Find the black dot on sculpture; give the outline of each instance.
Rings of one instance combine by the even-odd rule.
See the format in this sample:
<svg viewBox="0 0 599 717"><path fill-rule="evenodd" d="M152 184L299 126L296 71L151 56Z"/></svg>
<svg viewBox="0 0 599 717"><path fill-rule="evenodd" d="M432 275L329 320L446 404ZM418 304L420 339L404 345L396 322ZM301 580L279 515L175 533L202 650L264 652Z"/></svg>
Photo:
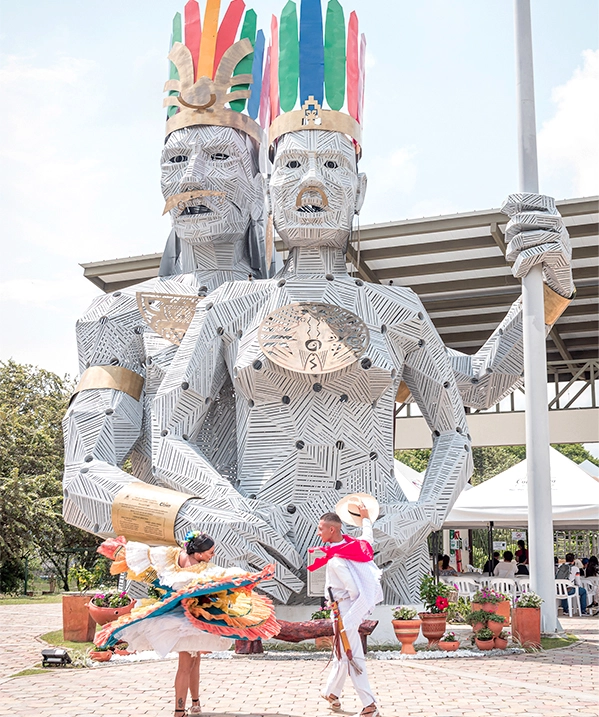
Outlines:
<svg viewBox="0 0 599 717"><path fill-rule="evenodd" d="M437 430L436 429L433 433L434 436L439 437L441 435L439 431Z"/></svg>
<svg viewBox="0 0 599 717"><path fill-rule="evenodd" d="M253 400L251 399L249 399L248 402L248 406L251 408L253 408L255 404Z"/></svg>
<svg viewBox="0 0 599 717"><path fill-rule="evenodd" d="M119 365L119 359L116 357L112 357L111 361L110 359L110 364L115 366Z"/></svg>
<svg viewBox="0 0 599 717"><path fill-rule="evenodd" d="M472 384L478 384L479 380L478 378L472 378L471 381Z"/></svg>
<svg viewBox="0 0 599 717"><path fill-rule="evenodd" d="M219 335L223 335L224 333L224 328L222 327L218 327L217 330L217 334Z"/></svg>
<svg viewBox="0 0 599 717"><path fill-rule="evenodd" d="M96 534L99 532L99 526L98 524L94 524L93 529L93 533L97 533Z"/></svg>
<svg viewBox="0 0 599 717"><path fill-rule="evenodd" d="M334 280L334 276L333 275L329 273L330 274L326 274L325 277L328 281L332 281Z"/></svg>
<svg viewBox="0 0 599 717"><path fill-rule="evenodd" d="M152 357L150 356L148 356L146 360L146 364L149 366L152 365L153 361Z"/></svg>
<svg viewBox="0 0 599 717"><path fill-rule="evenodd" d="M467 444L465 444L464 447L465 451L468 452L470 451L470 446Z"/></svg>
<svg viewBox="0 0 599 717"><path fill-rule="evenodd" d="M372 361L368 358L363 358L361 361L361 365L364 370L368 370L372 365Z"/></svg>
<svg viewBox="0 0 599 717"><path fill-rule="evenodd" d="M256 494L251 494L247 497L249 497L249 499L254 500L256 499Z"/></svg>
<svg viewBox="0 0 599 717"><path fill-rule="evenodd" d="M188 435L187 434L183 434L182 437L184 441L188 441L189 439Z"/></svg>
<svg viewBox="0 0 599 717"><path fill-rule="evenodd" d="M456 430L457 433L462 434L462 432L463 432L461 427L457 427Z"/></svg>
<svg viewBox="0 0 599 717"><path fill-rule="evenodd" d="M341 489L343 484L342 483L341 481L336 481L334 486L335 490L339 490Z"/></svg>
<svg viewBox="0 0 599 717"><path fill-rule="evenodd" d="M298 450L302 450L305 446L304 442L300 440L301 441L297 441L295 445Z"/></svg>
<svg viewBox="0 0 599 717"><path fill-rule="evenodd" d="M498 333L500 336L503 335L504 332L503 329L500 328L498 331Z"/></svg>
<svg viewBox="0 0 599 717"><path fill-rule="evenodd" d="M208 287L206 286L200 286L198 291L200 292L204 292L204 293L208 291Z"/></svg>
<svg viewBox="0 0 599 717"><path fill-rule="evenodd" d="M384 334L387 332L387 328L386 325L383 324L380 329L381 333Z"/></svg>
<svg viewBox="0 0 599 717"><path fill-rule="evenodd" d="M382 569L386 569L393 565L393 561L386 561L381 567Z"/></svg>
<svg viewBox="0 0 599 717"><path fill-rule="evenodd" d="M85 462L91 462L93 460L93 456L90 454L89 454L85 456L84 459Z"/></svg>
<svg viewBox="0 0 599 717"><path fill-rule="evenodd" d="M243 335L243 332L240 328L237 332L238 339L239 337L240 339Z"/></svg>
<svg viewBox="0 0 599 717"><path fill-rule="evenodd" d="M258 359L253 362L252 367L256 370L261 370L262 366L262 362Z"/></svg>
<svg viewBox="0 0 599 717"><path fill-rule="evenodd" d="M340 440L335 443L337 449L342 450L344 447L344 442Z"/></svg>
<svg viewBox="0 0 599 717"><path fill-rule="evenodd" d="M423 347L425 343L423 339L421 339L418 341L418 345L419 347Z"/></svg>
<svg viewBox="0 0 599 717"><path fill-rule="evenodd" d="M114 297L119 297L121 296L121 292L119 291L118 291L113 294Z"/></svg>
<svg viewBox="0 0 599 717"><path fill-rule="evenodd" d="M89 468L87 467L83 467L80 469L80 473L83 474L85 474L89 472Z"/></svg>
<svg viewBox="0 0 599 717"><path fill-rule="evenodd" d="M486 373L489 374L493 373L493 369L490 367L489 366L486 370Z"/></svg>
<svg viewBox="0 0 599 717"><path fill-rule="evenodd" d="M370 452L370 459L374 461L375 460L378 458L378 454L374 451Z"/></svg>
<svg viewBox="0 0 599 717"><path fill-rule="evenodd" d="M296 506L292 504L288 504L286 509L288 513L293 514L297 511Z"/></svg>
<svg viewBox="0 0 599 717"><path fill-rule="evenodd" d="M182 382L181 385L181 389L185 391L189 389L189 383L187 382Z"/></svg>
<svg viewBox="0 0 599 717"><path fill-rule="evenodd" d="M290 404L290 397L286 395L284 395L281 400L283 404L288 405Z"/></svg>
<svg viewBox="0 0 599 717"><path fill-rule="evenodd" d="M467 437L469 441L473 440L471 438L471 436L468 432Z"/></svg>
<svg viewBox="0 0 599 717"><path fill-rule="evenodd" d="M281 279L278 283L277 285L278 287L282 287L286 284L286 280L285 279Z"/></svg>
<svg viewBox="0 0 599 717"><path fill-rule="evenodd" d="M418 314L417 315L419 320L423 320L424 316L422 312L418 312Z"/></svg>
<svg viewBox="0 0 599 717"><path fill-rule="evenodd" d="M108 415L112 415L114 412L114 410L110 408L109 408L105 410L105 414Z"/></svg>
<svg viewBox="0 0 599 717"><path fill-rule="evenodd" d="M322 386L320 383L317 383L313 384L313 391L318 393L319 392L322 390Z"/></svg>
<svg viewBox="0 0 599 717"><path fill-rule="evenodd" d="M208 303L205 308L207 309L205 310L209 310L213 308L213 303Z"/></svg>
<svg viewBox="0 0 599 717"><path fill-rule="evenodd" d="M446 388L446 389L450 387L450 383L449 381L445 381L443 384L443 387Z"/></svg>
<svg viewBox="0 0 599 717"><path fill-rule="evenodd" d="M163 437L168 435L168 430L165 429L161 431L161 436L163 436Z"/></svg>
<svg viewBox="0 0 599 717"><path fill-rule="evenodd" d="M359 286L363 286L363 281L359 280L361 279L356 279L355 282L356 285Z"/></svg>
<svg viewBox="0 0 599 717"><path fill-rule="evenodd" d="M340 397L340 402L346 402L348 401L348 397L347 394L342 394Z"/></svg>

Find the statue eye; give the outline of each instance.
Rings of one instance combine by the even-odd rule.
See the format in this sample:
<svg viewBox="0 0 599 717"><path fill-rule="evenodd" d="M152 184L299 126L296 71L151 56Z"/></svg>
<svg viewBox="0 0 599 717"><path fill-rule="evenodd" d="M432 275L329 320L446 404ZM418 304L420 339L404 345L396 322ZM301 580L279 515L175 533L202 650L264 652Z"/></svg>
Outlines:
<svg viewBox="0 0 599 717"><path fill-rule="evenodd" d="M187 161L189 157L182 155L178 155L174 157L172 157L169 161L169 162L174 163L182 163Z"/></svg>
<svg viewBox="0 0 599 717"><path fill-rule="evenodd" d="M300 167L300 162L296 160L292 160L288 162L286 166L288 168L295 169Z"/></svg>
<svg viewBox="0 0 599 717"><path fill-rule="evenodd" d="M334 169L338 168L338 164L334 161L333 160L329 160L325 162L325 167L329 169Z"/></svg>
<svg viewBox="0 0 599 717"><path fill-rule="evenodd" d="M223 161L228 159L229 155L222 153L213 153L215 154L211 154L211 160L216 161Z"/></svg>

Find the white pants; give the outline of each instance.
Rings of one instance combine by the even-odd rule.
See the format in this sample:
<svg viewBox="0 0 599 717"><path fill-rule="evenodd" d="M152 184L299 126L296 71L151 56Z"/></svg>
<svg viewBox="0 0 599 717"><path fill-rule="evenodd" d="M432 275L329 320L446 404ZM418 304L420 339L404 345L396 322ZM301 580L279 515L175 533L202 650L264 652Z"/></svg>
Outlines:
<svg viewBox="0 0 599 717"><path fill-rule="evenodd" d="M325 689L325 694L340 697L346 677L350 676L354 687L364 707L377 701L371 688L366 671L366 663L361 640L358 630L359 626L353 627L344 626L350 643L353 659L363 672L357 674L354 668L350 666L342 644L341 648L341 660L337 659L336 653L333 657L333 663ZM342 619L352 605L350 600L342 600L338 603Z"/></svg>

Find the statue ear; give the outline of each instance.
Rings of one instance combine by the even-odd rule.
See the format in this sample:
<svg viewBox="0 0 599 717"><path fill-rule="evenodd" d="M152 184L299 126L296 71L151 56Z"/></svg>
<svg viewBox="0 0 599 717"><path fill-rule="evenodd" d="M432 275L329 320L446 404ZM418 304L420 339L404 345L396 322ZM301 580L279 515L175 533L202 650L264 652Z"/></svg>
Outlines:
<svg viewBox="0 0 599 717"><path fill-rule="evenodd" d="M272 215L272 204L270 188L270 175L267 175L267 177L264 181L264 196L265 210L267 215Z"/></svg>
<svg viewBox="0 0 599 717"><path fill-rule="evenodd" d="M358 185L356 195L355 213L358 214L361 210L365 197L367 185L367 177L365 173L358 173L357 177L358 179Z"/></svg>
<svg viewBox="0 0 599 717"><path fill-rule="evenodd" d="M264 176L259 172L253 177L254 199L251 210L251 218L256 221L259 221L263 219L265 211L265 202L267 213L269 212L270 206L270 200Z"/></svg>

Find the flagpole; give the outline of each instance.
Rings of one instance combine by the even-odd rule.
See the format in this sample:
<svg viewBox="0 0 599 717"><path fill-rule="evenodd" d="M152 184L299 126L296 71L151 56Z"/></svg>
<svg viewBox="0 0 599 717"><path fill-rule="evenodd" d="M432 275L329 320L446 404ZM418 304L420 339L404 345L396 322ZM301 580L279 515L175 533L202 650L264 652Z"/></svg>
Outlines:
<svg viewBox="0 0 599 717"><path fill-rule="evenodd" d="M529 512L528 523L529 554L531 589L544 599L541 611L541 631L552 634L557 628L553 548L553 536L547 386L547 370L542 269L540 264L533 267L522 280L526 447ZM530 0L514 0L515 20L518 131L519 187L520 192L539 193L538 176Z"/></svg>

